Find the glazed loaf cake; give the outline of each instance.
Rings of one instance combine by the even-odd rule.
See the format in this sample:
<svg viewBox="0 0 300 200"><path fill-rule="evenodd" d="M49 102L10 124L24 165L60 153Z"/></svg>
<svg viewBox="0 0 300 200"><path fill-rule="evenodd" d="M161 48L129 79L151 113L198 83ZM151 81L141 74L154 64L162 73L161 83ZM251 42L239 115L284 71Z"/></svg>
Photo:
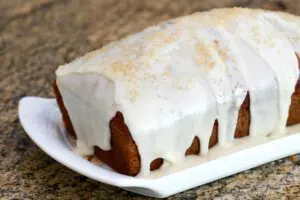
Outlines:
<svg viewBox="0 0 300 200"><path fill-rule="evenodd" d="M297 56L300 51L300 18L285 13L237 8L218 9L175 19L147 29L117 42L113 42L99 50L90 53L68 64L59 67L56 72L55 93L62 115L68 133L77 139L76 151L83 155L94 155L119 173L134 176L138 174L148 175L151 170L156 170L165 162L176 164L182 162L185 157L192 154L204 156L217 144L222 147L230 146L234 139L244 137L259 137L278 134L284 135L286 126L300 123L300 98L299 65Z"/></svg>

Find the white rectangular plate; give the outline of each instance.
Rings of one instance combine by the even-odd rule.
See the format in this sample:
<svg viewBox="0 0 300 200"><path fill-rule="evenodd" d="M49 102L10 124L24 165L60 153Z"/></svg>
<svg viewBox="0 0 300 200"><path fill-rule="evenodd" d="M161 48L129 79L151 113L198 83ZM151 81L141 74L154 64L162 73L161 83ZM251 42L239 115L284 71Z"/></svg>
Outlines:
<svg viewBox="0 0 300 200"><path fill-rule="evenodd" d="M213 181L263 164L284 157L295 154L300 153L300 126L295 126L288 129L289 134L287 136L241 150L200 164L171 174L154 179L129 177L115 172L103 165L98 166L92 163L72 152L72 148L66 137L66 132L62 125L60 112L54 99L45 99L37 97L24 97L19 104L19 118L25 130L31 139L45 152L53 158L71 169L88 177L101 182L119 187L137 193L148 196L161 198L169 196Z"/></svg>

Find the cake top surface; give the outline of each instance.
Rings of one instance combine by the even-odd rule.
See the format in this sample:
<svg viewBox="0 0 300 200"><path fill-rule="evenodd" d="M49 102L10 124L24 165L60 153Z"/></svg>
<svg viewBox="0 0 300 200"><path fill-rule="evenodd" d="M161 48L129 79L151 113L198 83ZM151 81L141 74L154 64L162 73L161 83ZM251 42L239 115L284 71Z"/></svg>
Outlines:
<svg viewBox="0 0 300 200"><path fill-rule="evenodd" d="M95 73L100 74L113 81L121 80L125 82L134 82L139 80L152 79L153 81L171 76L174 81L178 78L176 75L190 75L189 83L198 74L192 69L184 70L181 65L173 65L176 61L176 55L188 54L191 60L198 63L197 71L207 72L218 66L217 62L221 62L219 58L236 59L229 56L226 52L230 51L229 47L221 47L215 40L211 41L211 36L213 35L220 39L227 40L221 37L227 34L231 37L242 32L247 32L253 38L252 42L262 46L270 46L274 45L274 32L283 32L277 28L287 29L285 36L299 44L300 38L300 34L294 34L300 32L300 18L286 13L242 8L226 8L222 9L216 9L170 20L155 26L148 28L141 32L111 43L98 50L88 53L84 56L77 59L70 63L60 66L56 72L57 76L61 76L74 73ZM265 41L261 34L264 33L269 34L269 39ZM181 87L189 87L188 82Z"/></svg>
<svg viewBox="0 0 300 200"><path fill-rule="evenodd" d="M288 26L294 33L300 31L300 17L292 15L287 13L244 8L225 8L221 9L216 9L209 11L201 12L167 21L152 27L148 28L141 32L129 36L119 41L113 42L98 50L93 51L65 65L60 66L56 72L58 76L74 73L96 72L111 78L118 75L124 75L128 77L133 76L133 72L142 68L146 68L146 65L134 66L135 62L139 61L148 63L156 59L160 55L161 51L171 51L172 45L177 45L193 35L197 31L211 28L218 32L218 28L226 28L228 32L234 32L238 31L246 26L251 27L251 33L254 37L262 31L269 29L269 26L263 26L267 23L271 24L276 23L283 26ZM196 51L199 50L203 57L208 56L208 51L197 44L207 42L207 38L196 39L192 41L197 46ZM260 41L258 36L256 42L262 45L270 45L270 41ZM212 63L208 60L200 60L206 63L206 67L211 67ZM294 40L300 40L299 34L294 34ZM214 44L208 48L216 48Z"/></svg>

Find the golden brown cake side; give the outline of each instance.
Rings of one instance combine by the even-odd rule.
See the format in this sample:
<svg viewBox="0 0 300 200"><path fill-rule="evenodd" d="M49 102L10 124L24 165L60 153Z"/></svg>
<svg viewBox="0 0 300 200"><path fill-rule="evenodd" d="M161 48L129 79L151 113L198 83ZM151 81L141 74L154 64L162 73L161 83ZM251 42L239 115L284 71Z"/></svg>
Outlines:
<svg viewBox="0 0 300 200"><path fill-rule="evenodd" d="M289 125L293 125L299 123L300 123L300 76L299 78L295 88L295 91L292 96L292 102L290 106L289 113L289 117L287 123L288 127ZM300 54L298 53L296 53L297 59L298 57L298 61L299 71L300 69Z"/></svg>
<svg viewBox="0 0 300 200"><path fill-rule="evenodd" d="M110 122L110 126L111 138L110 140L112 149L109 151L105 151L97 147L94 148L95 152L94 153L102 162L108 165L117 172L131 176L134 176L138 174L140 169L140 158L137 147L131 136L129 131L127 127L124 122L123 116L119 111L115 116ZM56 81L53 85L53 89L56 97L57 102L61 111L64 124L68 132L71 136L76 138L76 134L74 129L70 118L68 112L65 107L61 95L57 86Z"/></svg>

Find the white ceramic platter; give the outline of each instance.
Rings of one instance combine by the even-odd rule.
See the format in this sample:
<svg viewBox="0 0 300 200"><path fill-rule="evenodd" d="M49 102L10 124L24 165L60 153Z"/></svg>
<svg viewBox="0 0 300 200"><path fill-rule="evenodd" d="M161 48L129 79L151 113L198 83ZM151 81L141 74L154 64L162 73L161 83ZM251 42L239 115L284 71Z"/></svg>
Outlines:
<svg viewBox="0 0 300 200"><path fill-rule="evenodd" d="M72 152L72 147L66 138L66 132L62 125L60 112L54 99L47 99L36 97L24 97L19 104L19 118L25 130L31 139L45 152L53 158L71 169L92 179L137 193L148 196L163 198L213 181L266 163L284 157L295 154L300 153L300 126L295 126L288 129L289 135L279 139L274 139L266 143L248 147L248 148L213 159L189 168L154 179L144 178L135 178L119 174L111 170L104 165L97 166Z"/></svg>

